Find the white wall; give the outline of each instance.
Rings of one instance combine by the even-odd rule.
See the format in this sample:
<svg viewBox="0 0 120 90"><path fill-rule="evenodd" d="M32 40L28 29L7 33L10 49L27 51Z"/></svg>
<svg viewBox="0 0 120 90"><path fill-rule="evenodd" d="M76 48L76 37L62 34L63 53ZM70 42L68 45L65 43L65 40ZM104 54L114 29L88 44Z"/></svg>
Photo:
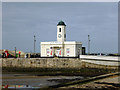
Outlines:
<svg viewBox="0 0 120 90"><path fill-rule="evenodd" d="M68 56L69 57L75 57L75 44L67 45L69 44L65 45L64 46L64 56L67 57ZM69 48L70 49L69 54L69 56L67 54L67 48Z"/></svg>
<svg viewBox="0 0 120 90"><path fill-rule="evenodd" d="M81 55L82 54L82 44L76 44L76 49L75 48L76 56L78 56L79 53ZM79 52L78 51L79 50ZM80 52L80 53L79 52Z"/></svg>
<svg viewBox="0 0 120 90"><path fill-rule="evenodd" d="M64 38L64 34L66 34L66 27L64 26L57 26L57 41L60 42L66 41L66 38ZM58 36L60 33L62 36L60 39ZM59 32L59 28L61 28L61 32Z"/></svg>
<svg viewBox="0 0 120 90"><path fill-rule="evenodd" d="M46 49L48 48L49 50L49 54L51 51L50 47L59 47L57 48L61 47L61 53L62 51L61 55L62 54L61 56L70 57L74 57L78 56L78 49L80 48L82 48L82 44L77 44L74 42L65 42L64 45L61 43L62 44L56 43L57 44L51 43L51 45L49 41L47 45L46 41L44 44L42 41L41 48L41 55L42 57L46 57L47 55ZM67 47L69 50L69 55L67 52ZM50 54L49 56L51 56ZM82 49L80 49L80 50L81 50ZM81 51L80 52L81 54Z"/></svg>
<svg viewBox="0 0 120 90"><path fill-rule="evenodd" d="M50 47L63 47L62 44L55 44L54 42L53 44L46 44L46 43L45 44L42 43L41 45L41 55L42 57L47 57L47 52L46 52L46 49L49 49L49 53L51 53L51 50ZM50 57L51 55L49 54L49 56L48 57ZM64 52L62 51L62 53ZM61 50L63 50L61 49ZM49 43L49 42L48 42ZM54 50L53 50L54 51ZM52 56L53 56L53 55Z"/></svg>
<svg viewBox="0 0 120 90"><path fill-rule="evenodd" d="M41 55L42 57L46 57L47 56L46 52L47 54L46 50L48 47L50 51L50 46L48 45L41 45Z"/></svg>

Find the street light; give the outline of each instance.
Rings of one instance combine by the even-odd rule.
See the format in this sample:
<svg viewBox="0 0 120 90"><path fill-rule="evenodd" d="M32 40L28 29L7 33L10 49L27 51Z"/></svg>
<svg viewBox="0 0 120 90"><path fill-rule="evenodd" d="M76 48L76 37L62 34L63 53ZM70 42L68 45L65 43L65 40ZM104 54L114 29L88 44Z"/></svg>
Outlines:
<svg viewBox="0 0 120 90"><path fill-rule="evenodd" d="M16 57L16 46L15 48L15 59Z"/></svg>
<svg viewBox="0 0 120 90"><path fill-rule="evenodd" d="M88 56L90 53L90 35L88 35Z"/></svg>
<svg viewBox="0 0 120 90"><path fill-rule="evenodd" d="M35 56L35 42L36 42L35 38L36 36L34 34L34 58Z"/></svg>

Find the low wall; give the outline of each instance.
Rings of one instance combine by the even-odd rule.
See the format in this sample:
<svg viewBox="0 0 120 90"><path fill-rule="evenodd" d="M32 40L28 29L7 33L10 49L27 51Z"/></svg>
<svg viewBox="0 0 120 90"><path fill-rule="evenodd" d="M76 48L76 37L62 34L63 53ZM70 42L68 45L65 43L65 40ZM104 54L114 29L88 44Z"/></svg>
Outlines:
<svg viewBox="0 0 120 90"><path fill-rule="evenodd" d="M30 68L28 67L33 68L78 68L76 69L81 68L105 68L114 69L118 68L118 66L102 65L95 64L91 63L85 62L77 58L25 58L27 59L21 58L15 58L17 59L13 58L3 58L2 61L2 66L5 67L11 67L26 68Z"/></svg>
<svg viewBox="0 0 120 90"><path fill-rule="evenodd" d="M33 67L37 68L35 67L46 68L81 68L81 61L78 59L76 59L72 58L74 59L70 58L71 59L67 58L58 58L60 59L56 58L25 58L27 59L21 58L22 59L18 58L14 59L15 58L6 58L8 59L5 58L3 59L2 60L2 66L5 67L20 67L25 68L23 67L29 68L27 67L35 68Z"/></svg>

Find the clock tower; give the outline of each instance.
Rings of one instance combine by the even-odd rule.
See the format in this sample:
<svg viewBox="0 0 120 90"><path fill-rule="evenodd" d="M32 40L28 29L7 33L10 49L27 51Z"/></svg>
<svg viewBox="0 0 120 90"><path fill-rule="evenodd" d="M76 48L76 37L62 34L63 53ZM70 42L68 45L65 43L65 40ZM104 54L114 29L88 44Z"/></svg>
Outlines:
<svg viewBox="0 0 120 90"><path fill-rule="evenodd" d="M62 42L66 41L66 26L64 22L62 21L60 21L57 25L57 40L58 42Z"/></svg>

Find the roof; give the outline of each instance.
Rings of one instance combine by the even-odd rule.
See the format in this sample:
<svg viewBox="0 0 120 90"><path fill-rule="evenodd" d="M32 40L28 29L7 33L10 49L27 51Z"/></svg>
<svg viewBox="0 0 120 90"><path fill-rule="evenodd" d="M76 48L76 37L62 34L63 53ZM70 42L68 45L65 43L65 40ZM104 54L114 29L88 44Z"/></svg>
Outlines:
<svg viewBox="0 0 120 90"><path fill-rule="evenodd" d="M52 44L56 45L60 44L58 45L63 44L63 42L51 41L53 42L41 42L41 45L46 45L44 44L49 45L54 45ZM83 44L81 42L71 41L65 41L64 44Z"/></svg>
<svg viewBox="0 0 120 90"><path fill-rule="evenodd" d="M56 25L59 26L57 25L62 25L66 26L64 22L62 21L61 21Z"/></svg>

